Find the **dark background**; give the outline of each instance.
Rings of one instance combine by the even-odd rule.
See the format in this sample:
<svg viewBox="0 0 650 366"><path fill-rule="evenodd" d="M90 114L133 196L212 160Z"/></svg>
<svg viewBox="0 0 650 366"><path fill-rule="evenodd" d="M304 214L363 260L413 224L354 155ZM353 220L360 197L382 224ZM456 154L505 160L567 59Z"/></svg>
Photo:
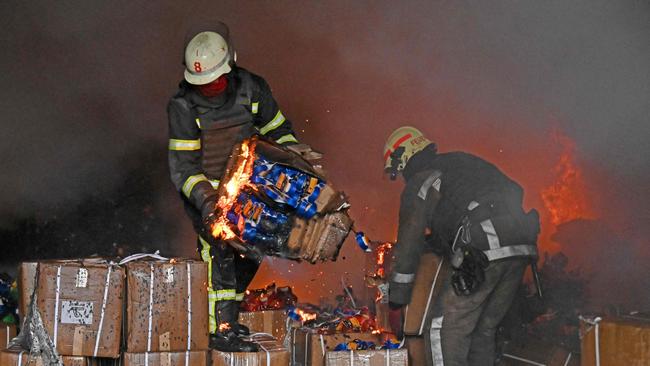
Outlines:
<svg viewBox="0 0 650 366"><path fill-rule="evenodd" d="M539 208L544 226L539 247L548 252L566 251L572 268L579 267L591 284L589 295L594 304L622 303L632 307L650 307L645 278L648 272L650 115L650 6L646 1L444 2L418 1L249 1L159 2L138 1L4 1L0 3L0 108L3 133L0 148L0 256L7 267L32 258L125 254L160 249L164 255L194 256L194 235L168 177L166 162L167 126L165 107L182 76L182 55L187 29L198 23L222 20L230 26L240 65L266 78L283 110L293 122L300 139L325 153L331 180L350 195L357 228L367 232L373 240L395 240L400 182L392 183L382 177L382 147L387 136L399 125L412 125L420 129L444 151L465 150L490 159L526 188L526 206ZM339 292L341 277L361 288L363 264L369 259L349 240L338 263L313 266L269 259L255 284L262 285L274 278L294 285L304 300ZM616 288L623 295L612 300L610 290Z"/></svg>

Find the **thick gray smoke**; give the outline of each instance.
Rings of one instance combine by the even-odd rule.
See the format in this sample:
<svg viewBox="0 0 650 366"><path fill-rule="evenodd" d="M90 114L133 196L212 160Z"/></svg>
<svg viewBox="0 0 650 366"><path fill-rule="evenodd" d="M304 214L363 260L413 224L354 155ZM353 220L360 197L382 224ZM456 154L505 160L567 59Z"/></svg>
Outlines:
<svg viewBox="0 0 650 366"><path fill-rule="evenodd" d="M376 239L394 239L398 193L402 184L381 180L381 147L392 129L408 123L421 129L445 150L462 149L488 157L525 186L528 206L543 207L538 192L555 180L553 168L561 151L550 138L555 128L576 141L576 160L587 170L589 194L605 225L613 221L638 243L648 232L640 227L650 219L649 208L650 102L650 4L641 1L453 2L408 1L252 2L144 2L113 3L94 1L40 4L5 0L0 6L4 18L0 30L1 105L4 130L0 164L0 227L9 227L20 218L43 217L74 209L90 195L112 195L117 201L128 171L165 165L166 128L165 105L181 76L184 33L193 24L219 18L228 24L237 47L239 64L267 78L286 115L291 117L302 140L325 152L332 181L351 195L356 225ZM156 204L161 214L180 227L168 238L180 254L193 252L192 235L166 175L157 169L160 190ZM363 261L363 255L348 242L343 254L348 260ZM159 161L143 161L136 156L147 149L160 151ZM304 271L320 271L319 266Z"/></svg>

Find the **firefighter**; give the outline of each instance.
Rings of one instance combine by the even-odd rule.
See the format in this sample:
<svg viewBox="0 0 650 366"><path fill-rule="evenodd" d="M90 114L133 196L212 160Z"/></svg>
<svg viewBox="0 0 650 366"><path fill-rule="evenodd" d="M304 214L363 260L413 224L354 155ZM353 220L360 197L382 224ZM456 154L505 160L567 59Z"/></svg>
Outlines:
<svg viewBox="0 0 650 366"><path fill-rule="evenodd" d="M436 251L449 261L451 272L437 299L431 303L425 339L428 363L436 365L493 365L495 358L495 331L512 301L528 264L537 257L536 241L539 230L539 219L536 210L526 213L522 207L523 191L519 185L501 172L496 166L476 156L462 152L438 153L435 145L413 127L400 127L391 134L384 148L385 171L394 179L401 174L405 181L405 187L401 195L398 235L393 266L389 284L389 305L395 312L410 303L412 288L421 254L429 243L437 245Z"/></svg>
<svg viewBox="0 0 650 366"><path fill-rule="evenodd" d="M247 328L237 323L240 304L247 286L252 280L261 262L261 257L245 255L236 252L231 245L210 235L208 228L216 219L217 189L233 146L254 134L258 134L284 145L297 144L291 122L284 116L264 79L236 65L236 55L230 42L225 25L219 23L220 30L199 32L186 45L184 79L167 106L169 122L169 163L171 179L182 198L187 213L198 235L198 247L202 260L208 263L209 287L209 328L211 336L211 347L224 351L254 351L258 348L253 343L243 341L238 337L250 333Z"/></svg>

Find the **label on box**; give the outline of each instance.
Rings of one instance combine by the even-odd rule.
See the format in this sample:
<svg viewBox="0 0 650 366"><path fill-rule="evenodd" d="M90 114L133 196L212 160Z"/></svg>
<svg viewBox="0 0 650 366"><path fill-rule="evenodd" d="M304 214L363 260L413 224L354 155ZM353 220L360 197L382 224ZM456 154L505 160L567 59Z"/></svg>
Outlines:
<svg viewBox="0 0 650 366"><path fill-rule="evenodd" d="M93 320L93 302L75 301L62 301L61 314L61 318L60 322L63 324L79 324L88 325L92 324Z"/></svg>
<svg viewBox="0 0 650 366"><path fill-rule="evenodd" d="M85 288L87 287L88 277L88 270L85 268L79 268L76 277L75 282L75 286L78 288Z"/></svg>
<svg viewBox="0 0 650 366"><path fill-rule="evenodd" d="M379 298L379 303L383 304L387 304L389 301L389 284L387 283L382 283L377 286L380 295Z"/></svg>
<svg viewBox="0 0 650 366"><path fill-rule="evenodd" d="M172 266L167 266L163 268L165 280L163 281L166 283L173 283L174 281L174 267Z"/></svg>

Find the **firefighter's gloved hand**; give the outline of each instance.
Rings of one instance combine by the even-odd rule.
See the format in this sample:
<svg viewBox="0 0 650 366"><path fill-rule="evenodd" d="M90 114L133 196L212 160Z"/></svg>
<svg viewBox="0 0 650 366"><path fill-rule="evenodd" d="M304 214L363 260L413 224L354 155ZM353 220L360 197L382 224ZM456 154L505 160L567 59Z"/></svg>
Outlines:
<svg viewBox="0 0 650 366"><path fill-rule="evenodd" d="M216 204L216 200L212 199L208 199L203 205L201 209L201 215L204 228L208 233L211 233L212 227L217 220L218 214Z"/></svg>
<svg viewBox="0 0 650 366"><path fill-rule="evenodd" d="M451 279L453 289L458 296L467 296L473 293L485 279L485 271L489 264L489 260L485 254L480 250L469 245L458 249L453 253L452 264L454 270Z"/></svg>

